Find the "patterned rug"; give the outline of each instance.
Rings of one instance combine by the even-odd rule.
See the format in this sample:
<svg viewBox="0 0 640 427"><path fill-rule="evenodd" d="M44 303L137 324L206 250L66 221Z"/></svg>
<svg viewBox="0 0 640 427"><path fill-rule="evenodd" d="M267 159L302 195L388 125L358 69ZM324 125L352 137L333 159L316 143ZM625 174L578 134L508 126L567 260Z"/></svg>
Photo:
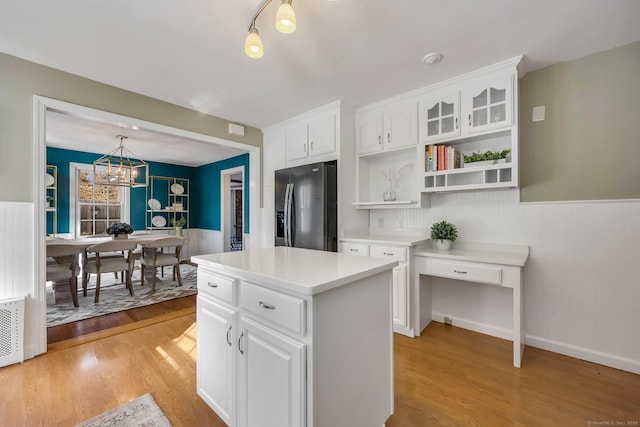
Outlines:
<svg viewBox="0 0 640 427"><path fill-rule="evenodd" d="M156 403L151 394L148 393L140 397L116 408L77 425L76 427L113 427L117 426L126 427L136 426L161 427L171 427L171 424Z"/></svg>
<svg viewBox="0 0 640 427"><path fill-rule="evenodd" d="M79 279L79 307L74 307L70 300L59 304L47 304L47 327L57 326L63 324L152 304L196 294L197 290L197 267L183 263L180 267L183 286L178 286L177 281L173 281L172 273L170 268L165 268L164 279L158 271L156 282L156 291L151 291L151 282L145 278L145 284L143 288L140 284L140 270L136 269L133 274L134 297L130 295L128 290L120 279L115 279L112 273L102 275L99 302L95 305L95 275L91 275L91 279L89 283L87 297L83 296L81 286L81 279ZM56 299L49 294L47 300L51 301ZM51 293L50 288L46 292Z"/></svg>

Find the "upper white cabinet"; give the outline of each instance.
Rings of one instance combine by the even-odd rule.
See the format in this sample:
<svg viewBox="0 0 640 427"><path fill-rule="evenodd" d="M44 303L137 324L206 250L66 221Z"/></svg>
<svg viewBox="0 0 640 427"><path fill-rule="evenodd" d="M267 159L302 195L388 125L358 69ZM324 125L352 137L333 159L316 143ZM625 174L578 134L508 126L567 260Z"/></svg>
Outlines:
<svg viewBox="0 0 640 427"><path fill-rule="evenodd" d="M396 149L416 145L418 141L418 106L416 100L399 102L375 109L361 112L356 116L356 134L358 154L364 154Z"/></svg>
<svg viewBox="0 0 640 427"><path fill-rule="evenodd" d="M420 132L423 141L435 142L441 140L459 137L461 132L460 113L460 90L452 90L425 95L420 101Z"/></svg>
<svg viewBox="0 0 640 427"><path fill-rule="evenodd" d="M517 89L518 67L523 57L517 57L488 67L396 97L392 100L361 108L356 113L357 171L357 199L354 205L361 209L404 207L425 207L428 203L424 196L430 193L499 188L513 188L518 186L518 148ZM494 156L497 152L503 159L463 164L460 159L476 153L475 159ZM434 152L440 153L439 158L435 159ZM417 177L417 186L413 185Z"/></svg>
<svg viewBox="0 0 640 427"><path fill-rule="evenodd" d="M302 120L288 125L285 130L287 160L289 161L310 158L335 152L336 148L337 114L331 110Z"/></svg>
<svg viewBox="0 0 640 427"><path fill-rule="evenodd" d="M509 74L470 86L462 90L463 107L466 131L470 133L502 128L512 125L513 107L513 82L514 76Z"/></svg>

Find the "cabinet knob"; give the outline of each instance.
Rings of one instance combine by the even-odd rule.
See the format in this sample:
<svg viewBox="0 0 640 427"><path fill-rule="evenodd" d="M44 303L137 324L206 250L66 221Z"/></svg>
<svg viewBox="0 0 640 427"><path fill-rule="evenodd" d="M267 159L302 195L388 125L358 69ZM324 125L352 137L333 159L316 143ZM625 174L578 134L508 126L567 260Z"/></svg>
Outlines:
<svg viewBox="0 0 640 427"><path fill-rule="evenodd" d="M230 333L232 329L232 325L230 325L227 332L226 337L227 342L230 347L232 347L232 343L230 339Z"/></svg>
<svg viewBox="0 0 640 427"><path fill-rule="evenodd" d="M260 300L259 305L260 307L266 309L270 310L274 310L276 307L274 305L266 304L261 301Z"/></svg>

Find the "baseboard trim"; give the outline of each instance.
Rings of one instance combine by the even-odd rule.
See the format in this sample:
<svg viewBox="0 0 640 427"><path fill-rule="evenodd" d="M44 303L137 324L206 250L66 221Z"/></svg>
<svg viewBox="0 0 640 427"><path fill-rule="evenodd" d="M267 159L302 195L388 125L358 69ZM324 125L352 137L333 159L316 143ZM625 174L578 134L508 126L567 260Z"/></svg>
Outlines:
<svg viewBox="0 0 640 427"><path fill-rule="evenodd" d="M573 345L559 342L532 335L526 334L525 339L526 346L529 346L575 358L640 375L640 360L636 360ZM513 335L512 331L481 323L459 318L453 318L452 325L458 327L474 331L506 340L513 341ZM432 320L437 322L444 323L445 314L437 312L432 312ZM526 360L526 350L524 356Z"/></svg>
<svg viewBox="0 0 640 427"><path fill-rule="evenodd" d="M458 327L474 331L506 340L513 341L513 331L505 329L461 318L453 318L452 325ZM441 323L445 323L444 320L445 314L438 312L432 312L432 320Z"/></svg>
<svg viewBox="0 0 640 427"><path fill-rule="evenodd" d="M550 340L536 336L526 335L526 345L576 358L587 361L637 374L640 374L640 361L622 357L585 348Z"/></svg>

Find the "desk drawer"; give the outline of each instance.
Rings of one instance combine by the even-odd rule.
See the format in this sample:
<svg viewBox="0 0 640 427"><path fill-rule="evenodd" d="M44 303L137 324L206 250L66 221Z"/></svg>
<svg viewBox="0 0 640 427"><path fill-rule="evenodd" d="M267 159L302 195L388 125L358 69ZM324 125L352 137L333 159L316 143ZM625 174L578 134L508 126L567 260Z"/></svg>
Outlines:
<svg viewBox="0 0 640 427"><path fill-rule="evenodd" d="M407 262L408 254L408 248L404 247L392 246L374 245L370 245L370 256L375 257L396 260L402 262Z"/></svg>
<svg viewBox="0 0 640 427"><path fill-rule="evenodd" d="M237 305L237 301L235 288L238 286L238 279L220 275L209 271L202 268L198 268L197 277L197 281L198 291L210 296L217 298L233 305Z"/></svg>
<svg viewBox="0 0 640 427"><path fill-rule="evenodd" d="M461 280L485 283L489 284L502 285L502 268L497 265L491 265L462 262L448 261L442 261L431 258L427 258L427 270L429 275L451 278Z"/></svg>
<svg viewBox="0 0 640 427"><path fill-rule="evenodd" d="M305 335L305 300L280 293L244 282L241 282L241 307L246 310L262 318L266 319L290 330L300 335Z"/></svg>
<svg viewBox="0 0 640 427"><path fill-rule="evenodd" d="M347 254L357 255L362 256L369 256L369 245L363 243L343 242L341 245L341 252Z"/></svg>

